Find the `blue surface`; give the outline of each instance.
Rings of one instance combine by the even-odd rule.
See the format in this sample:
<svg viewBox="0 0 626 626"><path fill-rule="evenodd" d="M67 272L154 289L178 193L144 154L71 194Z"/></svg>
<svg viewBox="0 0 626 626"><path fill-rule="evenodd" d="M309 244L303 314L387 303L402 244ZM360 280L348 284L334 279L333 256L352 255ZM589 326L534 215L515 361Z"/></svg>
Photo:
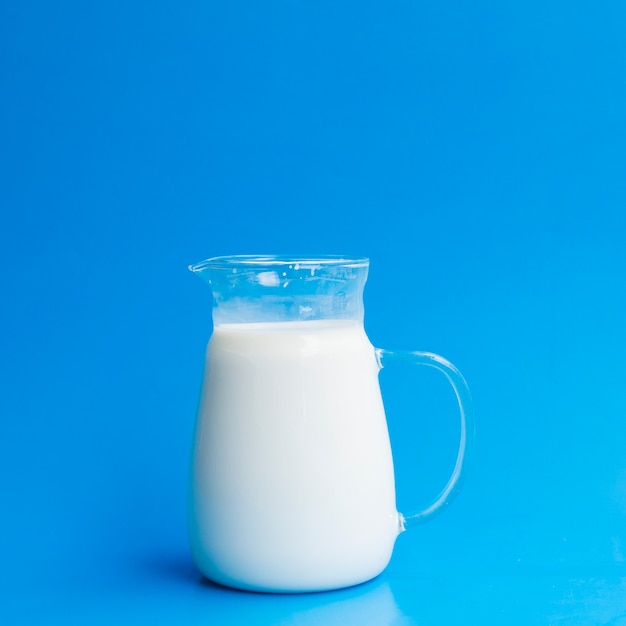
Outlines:
<svg viewBox="0 0 626 626"><path fill-rule="evenodd" d="M523 3L401 2L138 3L6 2L0 6L0 286L2 295L0 347L0 488L0 622L8 624L90 623L257 624L626 624L626 295L626 8L622 2L532 2ZM466 375L474 396L478 433L473 465L461 495L445 514L399 538L391 565L378 579L355 589L301 597L239 593L203 583L191 565L186 540L187 464L205 345L210 332L210 291L186 270L187 264L218 254L291 252L369 255L373 261L366 291L366 327L373 342L382 348L432 350L452 360ZM400 390L400 381L385 380L401 511L429 501L452 464L457 430L447 389L426 374L415 398Z"/></svg>

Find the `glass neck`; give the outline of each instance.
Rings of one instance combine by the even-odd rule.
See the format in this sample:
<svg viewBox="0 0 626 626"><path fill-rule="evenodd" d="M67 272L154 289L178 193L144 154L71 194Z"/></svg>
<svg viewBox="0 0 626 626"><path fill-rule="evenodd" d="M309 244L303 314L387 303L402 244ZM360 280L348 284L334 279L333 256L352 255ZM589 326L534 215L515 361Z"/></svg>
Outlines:
<svg viewBox="0 0 626 626"><path fill-rule="evenodd" d="M243 256L215 257L189 267L211 286L213 297L213 320L215 325L224 324L321 320L351 320L363 322L363 290L367 277L369 262L366 258L351 259L344 257L322 255L315 257L266 256L262 257Z"/></svg>

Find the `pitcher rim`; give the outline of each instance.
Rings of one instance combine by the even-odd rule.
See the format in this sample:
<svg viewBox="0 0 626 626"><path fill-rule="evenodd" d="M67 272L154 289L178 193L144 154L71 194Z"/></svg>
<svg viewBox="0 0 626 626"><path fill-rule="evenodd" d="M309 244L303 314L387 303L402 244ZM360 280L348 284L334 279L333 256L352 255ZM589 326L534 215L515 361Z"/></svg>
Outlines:
<svg viewBox="0 0 626 626"><path fill-rule="evenodd" d="M188 269L193 272L209 269L248 268L256 266L262 267L266 266L279 267L299 265L304 268L331 267L343 267L356 268L369 266L369 257L354 257L343 255L326 254L314 255L288 255L284 254L264 255L251 255L228 255L212 257L195 264L189 265Z"/></svg>

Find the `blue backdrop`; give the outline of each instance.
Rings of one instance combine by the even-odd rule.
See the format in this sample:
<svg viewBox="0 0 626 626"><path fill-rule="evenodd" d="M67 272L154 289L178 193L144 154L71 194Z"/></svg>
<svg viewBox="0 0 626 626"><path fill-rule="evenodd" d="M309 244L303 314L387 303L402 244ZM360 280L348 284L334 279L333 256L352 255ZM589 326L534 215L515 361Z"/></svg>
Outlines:
<svg viewBox="0 0 626 626"><path fill-rule="evenodd" d="M0 621L7 624L139 623L380 624L626 624L626 314L626 5L621 2L324 2L273 0L266 2L3 2L0 7L0 317L0 485ZM186 538L187 464L206 341L211 331L209 291L185 267L208 256L236 253L341 253L372 257L366 296L366 330L377 346L438 351L463 369L474 395L478 436L473 464L463 493L444 516L399 538L391 565L377 581L348 591L292 597L245 594L202 583L189 559ZM416 397L385 380L401 510L426 503L452 466L457 429L448 390L425 373Z"/></svg>

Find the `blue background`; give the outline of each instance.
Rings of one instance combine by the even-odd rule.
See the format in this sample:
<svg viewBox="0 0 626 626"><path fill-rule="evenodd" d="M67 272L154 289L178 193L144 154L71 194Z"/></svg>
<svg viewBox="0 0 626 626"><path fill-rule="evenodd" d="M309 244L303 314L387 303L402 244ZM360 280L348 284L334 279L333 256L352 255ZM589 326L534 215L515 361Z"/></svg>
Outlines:
<svg viewBox="0 0 626 626"><path fill-rule="evenodd" d="M91 623L257 624L626 624L626 294L626 5L622 2L419 2L271 0L267 2L3 2L0 6L0 322L0 488L0 621L7 624ZM236 253L331 253L367 255L373 260L366 292L366 330L379 347L433 350L454 361L467 376L475 402L478 435L473 463L462 493L447 513L399 538L391 565L378 579L354 589L303 596L271 596L230 591L201 581L189 558L186 536L187 466L206 341L211 331L209 291L185 266L209 256ZM452 466L457 429L450 391L425 370L418 390L409 394L399 379L383 378L395 456L400 509L417 508L432 498Z"/></svg>

